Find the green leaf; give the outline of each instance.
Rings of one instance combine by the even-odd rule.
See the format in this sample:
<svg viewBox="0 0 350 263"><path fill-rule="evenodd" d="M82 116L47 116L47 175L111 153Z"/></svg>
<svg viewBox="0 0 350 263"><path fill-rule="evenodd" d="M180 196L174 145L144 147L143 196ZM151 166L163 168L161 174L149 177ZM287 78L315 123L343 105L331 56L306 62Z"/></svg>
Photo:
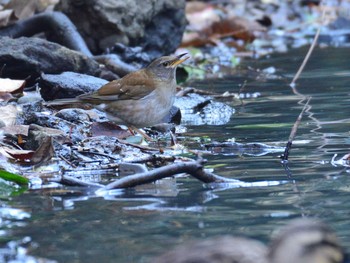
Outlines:
<svg viewBox="0 0 350 263"><path fill-rule="evenodd" d="M22 176L8 172L4 170L0 170L0 178L5 179L3 180L10 181L16 183L20 185L27 185L29 183L29 179L26 178Z"/></svg>
<svg viewBox="0 0 350 263"><path fill-rule="evenodd" d="M27 189L27 187L20 187L11 185L7 182L4 180L0 178L0 200L6 200L11 196L16 196L20 195L26 191Z"/></svg>

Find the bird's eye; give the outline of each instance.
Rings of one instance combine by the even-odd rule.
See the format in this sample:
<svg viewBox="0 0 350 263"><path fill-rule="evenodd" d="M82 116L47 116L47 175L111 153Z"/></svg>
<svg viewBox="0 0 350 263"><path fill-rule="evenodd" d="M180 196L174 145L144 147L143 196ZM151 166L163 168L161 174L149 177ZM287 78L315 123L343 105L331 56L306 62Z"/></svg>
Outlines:
<svg viewBox="0 0 350 263"><path fill-rule="evenodd" d="M165 67L167 67L171 64L168 62L163 62L162 65Z"/></svg>

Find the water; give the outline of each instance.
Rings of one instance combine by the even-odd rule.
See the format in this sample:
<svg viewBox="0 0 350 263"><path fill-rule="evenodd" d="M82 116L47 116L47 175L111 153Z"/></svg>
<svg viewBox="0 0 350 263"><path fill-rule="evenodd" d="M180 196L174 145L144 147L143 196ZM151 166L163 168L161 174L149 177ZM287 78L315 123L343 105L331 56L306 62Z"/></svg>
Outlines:
<svg viewBox="0 0 350 263"><path fill-rule="evenodd" d="M271 153L259 156L254 156L226 151L204 156L216 174L262 185L245 187L219 188L213 190L194 179L187 177L165 180L163 182L126 191L116 191L114 196L99 197L78 188L74 196L42 191L32 191L2 201L0 232L1 241L0 260L6 261L16 258L21 262L43 258L64 262L150 262L152 257L183 241L223 234L242 235L268 242L273 230L287 223L289 219L302 216L318 217L328 223L337 233L345 249L350 247L349 209L350 205L350 187L349 170L345 167L332 165L331 161L334 154L338 154L338 158L349 152L350 95L349 86L349 50L344 48L327 48L315 50L297 86L297 95L288 85L306 53L306 49L295 50L256 61L246 61L252 68L261 70L273 66L277 69L275 75L248 72L242 68L233 76L223 79L191 83L196 87L209 90L238 92L242 83L247 80L243 93L259 92L261 97L230 102L237 110L228 124L215 126L206 125L196 126L187 126L188 130L184 137L191 147L191 139L205 135L219 142L234 138L239 143L261 142L271 146L284 147L294 123L306 101L303 96L312 96L310 106L305 114L298 130L290 153L289 165L295 183L289 181L278 157L282 153ZM279 182L266 187L266 182Z"/></svg>

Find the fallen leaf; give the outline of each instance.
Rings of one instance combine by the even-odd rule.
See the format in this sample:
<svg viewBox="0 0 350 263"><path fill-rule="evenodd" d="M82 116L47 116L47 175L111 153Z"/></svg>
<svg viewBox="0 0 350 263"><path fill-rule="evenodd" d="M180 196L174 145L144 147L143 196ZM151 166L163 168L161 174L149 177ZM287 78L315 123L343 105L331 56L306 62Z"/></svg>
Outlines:
<svg viewBox="0 0 350 263"><path fill-rule="evenodd" d="M91 132L93 137L98 136L106 136L115 137L121 139L129 137L132 134L127 130L125 130L116 124L112 122L94 122L91 127Z"/></svg>
<svg viewBox="0 0 350 263"><path fill-rule="evenodd" d="M203 6L198 9L190 10L191 7L186 9L186 17L189 23L188 28L188 29L192 30L201 31L207 28L212 24L215 22L220 21L219 11L212 6L208 4L204 4L207 6ZM194 11L197 10L199 11Z"/></svg>
<svg viewBox="0 0 350 263"><path fill-rule="evenodd" d="M186 17L189 23L183 37L181 47L196 46L202 46L206 44L217 44L221 38L230 37L237 39L241 39L248 43L252 42L255 38L257 32L262 32L267 29L254 20L243 17L235 16L226 16L226 18L222 18L224 13L223 11L208 4L204 7L203 4L196 3L186 9ZM217 15L222 12L221 16Z"/></svg>
<svg viewBox="0 0 350 263"><path fill-rule="evenodd" d="M10 21L14 18L14 10L1 10L0 13L0 27L4 27L8 25Z"/></svg>
<svg viewBox="0 0 350 263"><path fill-rule="evenodd" d="M18 135L27 136L28 134L29 125L12 125L10 126L6 126L2 128L0 128L0 130L4 132L4 134L8 134L14 136Z"/></svg>
<svg viewBox="0 0 350 263"><path fill-rule="evenodd" d="M7 102L11 100L13 98L15 98L9 93L1 93L0 91L0 102Z"/></svg>
<svg viewBox="0 0 350 263"><path fill-rule="evenodd" d="M53 148L52 137L50 136L48 136L43 139L41 144L37 150L34 153L30 159L30 164L39 164L50 160L55 154L54 147Z"/></svg>
<svg viewBox="0 0 350 263"><path fill-rule="evenodd" d="M17 114L19 111L15 105L9 104L10 105L0 106L0 119L3 123L4 121L5 126L10 126L15 124Z"/></svg>
<svg viewBox="0 0 350 263"><path fill-rule="evenodd" d="M216 38L221 38L230 36L237 39L241 39L248 43L254 41L256 32L262 32L266 30L263 26L261 26L258 22L241 17L229 17L231 18L224 19L213 23L210 27L205 30L205 32L208 36Z"/></svg>
<svg viewBox="0 0 350 263"><path fill-rule="evenodd" d="M17 80L6 78L7 79L1 78L0 79L0 93L22 93L25 85L25 80Z"/></svg>
<svg viewBox="0 0 350 263"><path fill-rule="evenodd" d="M0 151L3 155L9 159L17 160L24 163L29 163L29 162L32 157L34 153L34 151L30 150L15 149L6 147L2 147L0 150Z"/></svg>
<svg viewBox="0 0 350 263"><path fill-rule="evenodd" d="M13 9L14 11L15 16L19 19L24 19L29 17L33 15L35 12L37 8L37 0L10 0L6 6L5 4L5 9Z"/></svg>

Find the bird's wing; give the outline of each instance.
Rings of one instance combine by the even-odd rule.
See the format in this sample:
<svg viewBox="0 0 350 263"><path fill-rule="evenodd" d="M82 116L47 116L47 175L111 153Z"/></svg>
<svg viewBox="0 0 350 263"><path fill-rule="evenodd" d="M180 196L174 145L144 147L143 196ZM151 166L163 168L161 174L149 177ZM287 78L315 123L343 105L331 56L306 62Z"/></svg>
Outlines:
<svg viewBox="0 0 350 263"><path fill-rule="evenodd" d="M95 92L90 94L84 94L78 97L80 100L91 101L96 101L127 100L135 100L140 99L146 96L152 92L155 87L155 83L145 71L141 70L132 74L127 75L121 79L115 80L104 85L99 89Z"/></svg>

